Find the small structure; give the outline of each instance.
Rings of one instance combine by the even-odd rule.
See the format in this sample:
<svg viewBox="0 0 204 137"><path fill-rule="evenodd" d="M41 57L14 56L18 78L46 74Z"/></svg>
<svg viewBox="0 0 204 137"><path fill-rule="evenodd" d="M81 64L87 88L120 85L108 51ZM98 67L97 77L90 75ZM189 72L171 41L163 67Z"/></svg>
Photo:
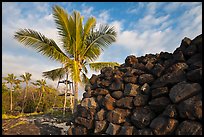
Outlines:
<svg viewBox="0 0 204 137"><path fill-rule="evenodd" d="M65 91L64 93L57 95L60 96L65 96L65 92L66 92L66 99L69 99L70 101L70 107L73 114L73 106L74 96L73 92L74 90L73 86L73 82L72 82L68 80L64 80L60 81L59 79L57 87L58 88L60 83L64 83L66 85L67 83L68 86L67 87L68 89L65 88Z"/></svg>

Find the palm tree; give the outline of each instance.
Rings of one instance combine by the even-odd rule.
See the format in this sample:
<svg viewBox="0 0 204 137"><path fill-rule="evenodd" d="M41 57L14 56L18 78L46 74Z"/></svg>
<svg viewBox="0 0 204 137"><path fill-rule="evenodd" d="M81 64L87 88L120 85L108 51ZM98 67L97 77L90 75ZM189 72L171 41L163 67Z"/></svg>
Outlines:
<svg viewBox="0 0 204 137"><path fill-rule="evenodd" d="M6 82L2 82L2 92L7 92L8 91L8 87L6 86Z"/></svg>
<svg viewBox="0 0 204 137"><path fill-rule="evenodd" d="M40 97L37 105L35 109L35 112L37 112L39 106L43 97L43 93L45 92L46 82L46 81L42 79L40 80L36 80L35 84L33 81L32 84L34 84L32 85L39 86L39 90L40 88L39 92L40 90L39 95Z"/></svg>
<svg viewBox="0 0 204 137"><path fill-rule="evenodd" d="M10 111L14 110L13 109L13 107L12 100L13 102L12 97L12 89L13 91L12 87L13 89L13 84L15 84L15 83L17 79L16 80L17 77L12 73L13 74L8 74L8 76L3 78L5 79L4 80L8 81L6 82L10 84Z"/></svg>
<svg viewBox="0 0 204 137"><path fill-rule="evenodd" d="M28 86L29 82L31 79L32 74L31 74L27 72L25 74L20 76L22 79L23 77L23 82L27 83L26 84L26 90L24 90L24 94L23 101L21 114L22 113L24 112L25 102L28 90Z"/></svg>
<svg viewBox="0 0 204 137"><path fill-rule="evenodd" d="M12 86L14 87L14 91L19 91L21 88L20 84L22 81L18 79L16 79L14 83L16 85Z"/></svg>
<svg viewBox="0 0 204 137"><path fill-rule="evenodd" d="M78 84L83 81L87 81L88 79L86 75L88 73L87 66L94 70L99 69L105 66L109 66L111 67L119 65L118 63L114 62L94 62L100 55L103 50L116 40L116 33L114 27L110 27L107 25L100 25L99 29L95 29L96 23L96 19L93 17L88 18L85 24L83 26L83 16L81 16L79 12L75 11L70 15L62 8L58 6L53 6L53 15L58 31L59 36L62 43L62 47L64 51L61 50L54 40L50 39L46 37L42 34L36 31L29 29L21 29L15 33L14 38L18 40L18 41L26 46L33 48L44 55L50 58L59 62L64 66L44 73L42 74L46 77L54 80L65 75L69 72L74 83L74 112L76 112L78 101ZM51 75L56 74L58 75Z"/></svg>

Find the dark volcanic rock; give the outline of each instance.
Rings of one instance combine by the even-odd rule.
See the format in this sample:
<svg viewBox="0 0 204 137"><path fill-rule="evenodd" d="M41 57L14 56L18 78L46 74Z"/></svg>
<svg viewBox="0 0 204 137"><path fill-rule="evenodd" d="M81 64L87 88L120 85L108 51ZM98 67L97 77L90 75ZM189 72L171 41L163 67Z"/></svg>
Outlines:
<svg viewBox="0 0 204 137"><path fill-rule="evenodd" d="M124 77L124 82L127 83L131 83L136 84L137 82L137 76L133 76L129 77Z"/></svg>
<svg viewBox="0 0 204 137"><path fill-rule="evenodd" d="M89 120L85 118L79 117L78 116L75 120L76 123L79 124L83 125L84 126L88 129L91 129L93 125L93 120Z"/></svg>
<svg viewBox="0 0 204 137"><path fill-rule="evenodd" d="M195 119L199 120L200 119L201 121L202 117L202 101L199 96L195 96L193 97L192 97L184 101L179 103L178 105L179 115L181 118L195 120Z"/></svg>
<svg viewBox="0 0 204 137"><path fill-rule="evenodd" d="M149 84L153 82L154 80L154 79L153 75L149 74L143 74L139 76L139 82L141 85L147 83Z"/></svg>
<svg viewBox="0 0 204 137"><path fill-rule="evenodd" d="M196 94L202 90L202 87L197 83L193 83L191 84L186 82L183 82L179 83L172 87L169 94L170 99L175 103L177 103L190 97L191 97Z"/></svg>
<svg viewBox="0 0 204 137"><path fill-rule="evenodd" d="M180 70L184 70L188 69L188 65L185 63L177 63L173 65L166 70L166 72L170 73L176 71Z"/></svg>
<svg viewBox="0 0 204 137"><path fill-rule="evenodd" d="M87 135L87 129L81 126L76 126L78 127L71 126L68 131L68 135Z"/></svg>
<svg viewBox="0 0 204 137"><path fill-rule="evenodd" d="M153 98L160 97L169 93L168 88L169 87L159 87L161 88L157 88L151 91L152 97Z"/></svg>
<svg viewBox="0 0 204 137"><path fill-rule="evenodd" d="M145 106L146 107L137 107L134 111L132 117L131 115L131 120L132 124L133 124L138 128L143 128L149 125L151 121L154 117L155 115L151 110L149 107Z"/></svg>
<svg viewBox="0 0 204 137"><path fill-rule="evenodd" d="M134 65L138 63L138 59L133 55L128 56L125 60L125 65L128 66L132 67Z"/></svg>
<svg viewBox="0 0 204 137"><path fill-rule="evenodd" d="M104 109L101 109L100 112L99 110L95 116L95 120L97 120L101 121L105 119L105 116L106 114Z"/></svg>
<svg viewBox="0 0 204 137"><path fill-rule="evenodd" d="M97 105L94 98L93 97L91 98L84 98L81 102L81 106L88 108L96 108L97 106Z"/></svg>
<svg viewBox="0 0 204 137"><path fill-rule="evenodd" d="M109 80L102 79L100 84L98 84L102 87L109 87L109 86L111 83L111 81Z"/></svg>
<svg viewBox="0 0 204 137"><path fill-rule="evenodd" d="M133 102L136 107L145 106L147 104L149 96L148 95L144 95L140 93L141 94L138 94L134 97Z"/></svg>
<svg viewBox="0 0 204 137"><path fill-rule="evenodd" d="M124 95L127 96L136 96L136 93L137 95L140 90L139 86L135 84L129 84L131 83L125 85Z"/></svg>
<svg viewBox="0 0 204 137"><path fill-rule="evenodd" d="M158 117L153 120L152 121L150 125L150 129L151 127L153 131L155 133L153 134L160 135L171 135L174 131L175 130L177 125L178 125L178 121L176 119L163 117Z"/></svg>
<svg viewBox="0 0 204 137"><path fill-rule="evenodd" d="M141 129L137 131L136 131L135 135L154 135L152 129L148 128L143 128L145 129Z"/></svg>
<svg viewBox="0 0 204 137"><path fill-rule="evenodd" d="M156 98L152 100L149 102L149 106L150 106L152 110L155 110L153 111L157 113L158 112L159 113L163 111L166 107L167 106L171 103L169 98L165 97L158 97L160 98Z"/></svg>
<svg viewBox="0 0 204 137"><path fill-rule="evenodd" d="M174 53L174 60L180 62L184 62L186 60L184 56L182 51L178 51L177 53Z"/></svg>
<svg viewBox="0 0 204 137"><path fill-rule="evenodd" d="M127 108L132 109L133 105L133 97L125 97L123 98L122 98L116 101L116 106L120 108Z"/></svg>
<svg viewBox="0 0 204 137"><path fill-rule="evenodd" d="M101 74L102 74L104 79L106 80L110 80L113 75L113 68L109 67L105 67L101 69Z"/></svg>
<svg viewBox="0 0 204 137"><path fill-rule="evenodd" d="M120 125L112 124L114 123L109 123L109 125L106 131L107 134L110 135L114 135L118 134L120 127Z"/></svg>
<svg viewBox="0 0 204 137"><path fill-rule="evenodd" d="M164 111L163 111L162 115L165 116L169 117L170 118L177 118L178 114L176 108L176 106L174 105L168 105Z"/></svg>
<svg viewBox="0 0 204 137"><path fill-rule="evenodd" d="M189 65L192 65L196 62L200 62L198 61L202 60L202 55L200 54L195 54L195 55L189 58L186 63Z"/></svg>
<svg viewBox="0 0 204 137"><path fill-rule="evenodd" d="M88 119L93 119L94 118L95 110L96 109L92 108L89 109L85 107L81 106L79 106L77 110L79 113L77 113L78 115L76 116L82 117Z"/></svg>
<svg viewBox="0 0 204 137"><path fill-rule="evenodd" d="M104 99L104 105L107 110L113 110L114 108L114 104L115 100L116 99L112 98L110 94L107 94Z"/></svg>
<svg viewBox="0 0 204 137"><path fill-rule="evenodd" d="M154 66L155 65L151 62L147 62L145 66L147 69L148 70L150 71Z"/></svg>
<svg viewBox="0 0 204 137"><path fill-rule="evenodd" d="M199 122L187 120L185 121L183 121L178 127L175 133L177 135L202 135L202 126Z"/></svg>
<svg viewBox="0 0 204 137"><path fill-rule="evenodd" d="M106 130L108 125L106 121L105 120L103 121L95 121L95 126L94 133L98 133L102 132Z"/></svg>
<svg viewBox="0 0 204 137"><path fill-rule="evenodd" d="M93 74L89 81L92 85L97 81L98 77L97 75Z"/></svg>
<svg viewBox="0 0 204 137"><path fill-rule="evenodd" d="M111 93L111 96L116 99L119 99L123 97L123 92L121 91L115 91Z"/></svg>
<svg viewBox="0 0 204 137"><path fill-rule="evenodd" d="M105 95L109 93L109 91L105 89L101 88L97 88L95 91L96 94L99 95Z"/></svg>
<svg viewBox="0 0 204 137"><path fill-rule="evenodd" d="M120 124L125 122L125 115L123 114L118 110L111 110L113 111L109 111L106 117L107 117L107 121L111 122L109 123Z"/></svg>
<svg viewBox="0 0 204 137"><path fill-rule="evenodd" d="M160 77L165 68L160 64L155 64L154 69L153 67L152 72L155 76Z"/></svg>
<svg viewBox="0 0 204 137"><path fill-rule="evenodd" d="M115 81L111 84L109 88L111 91L115 91L120 90L120 91L124 90L124 84L120 79L119 81Z"/></svg>
<svg viewBox="0 0 204 137"><path fill-rule="evenodd" d="M154 82L152 86L150 87L154 88L161 87L171 84L172 85L186 80L185 72L181 70L177 71L171 73L168 73L162 76L156 80Z"/></svg>
<svg viewBox="0 0 204 137"><path fill-rule="evenodd" d="M150 93L150 86L146 83L143 85L142 85L140 89L142 94L144 94L149 95Z"/></svg>
<svg viewBox="0 0 204 137"><path fill-rule="evenodd" d="M83 98L81 102L77 107L77 111L73 115L68 133L70 135L202 135L202 54L202 34L192 40L186 37L182 41L180 46L173 53L163 52L152 54L146 54L145 56L137 57L131 55L126 58L124 63L119 66L111 67L105 67L101 70L101 74L95 75L93 74L85 88L86 93L83 93Z"/></svg>
<svg viewBox="0 0 204 137"><path fill-rule="evenodd" d="M98 95L96 99L97 101L97 103L99 106L100 107L106 106L104 104L104 96L100 95Z"/></svg>
<svg viewBox="0 0 204 137"><path fill-rule="evenodd" d="M132 126L122 126L118 135L132 135L133 133L134 127Z"/></svg>
<svg viewBox="0 0 204 137"><path fill-rule="evenodd" d="M83 93L83 98L90 98L92 93L93 92L90 91Z"/></svg>
<svg viewBox="0 0 204 137"><path fill-rule="evenodd" d="M189 81L196 82L200 82L202 79L202 69L200 68L198 69L196 69L188 72L187 74L187 78Z"/></svg>

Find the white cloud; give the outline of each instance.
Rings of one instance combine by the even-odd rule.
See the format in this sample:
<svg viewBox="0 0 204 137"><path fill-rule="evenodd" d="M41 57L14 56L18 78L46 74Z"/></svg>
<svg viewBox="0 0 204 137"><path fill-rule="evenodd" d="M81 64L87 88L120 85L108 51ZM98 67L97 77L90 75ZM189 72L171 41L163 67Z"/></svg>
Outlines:
<svg viewBox="0 0 204 137"><path fill-rule="evenodd" d="M167 22L167 21L169 17L169 15L162 16L160 17L156 17L152 15L148 15L143 18L138 20L138 21L135 26L136 28L137 29L141 31L142 30L153 29L159 25L161 25L166 22Z"/></svg>
<svg viewBox="0 0 204 137"><path fill-rule="evenodd" d="M2 61L3 59L2 66L2 76L7 76L7 74L12 73L13 73L18 76L19 76L25 73L26 72L28 72L32 74L32 81L34 81L40 79L44 79L42 76L42 72L57 68L58 66L59 68L58 64L53 65L55 64L53 62L51 65L51 61L47 61L48 63L46 64L42 61L36 58L31 57L27 56L25 59L25 56L21 55L23 56L18 55L18 56L15 55L2 53ZM48 84L56 85L56 82L52 82L51 80L47 80Z"/></svg>
<svg viewBox="0 0 204 137"><path fill-rule="evenodd" d="M82 8L81 13L85 18L89 17L93 15L92 13L94 9L95 8L87 6L84 4L82 4Z"/></svg>
<svg viewBox="0 0 204 137"><path fill-rule="evenodd" d="M133 6L126 11L128 13L133 13L130 15L140 15L137 19L131 18L131 20L114 20L110 13L110 10L104 10L97 12L95 7L91 7L87 4L81 5L81 12L83 16L88 17L96 14L97 24L97 29L99 24L108 24L115 27L118 34L117 41L102 54L97 61L103 61L106 59L114 58L120 62L124 62L124 58L120 58L132 54L139 56L150 53L158 53L162 51L172 52L179 46L181 41L184 37L188 37L192 39L196 36L202 33L202 3L197 3L193 2L189 3L173 3L140 3L136 6ZM22 50L22 53L30 51L35 52L31 49L24 48L12 38L14 33L18 28L31 28L45 34L47 37L52 38L59 43L56 27L51 13L50 8L46 8L47 4L41 6L39 2L29 6L33 8L33 10L25 10L30 14L25 14L20 3L3 3L2 18L2 39L3 51L2 70L3 74L14 72L17 74L24 73L24 71L28 71L32 72L34 77L37 79L41 77L42 71L53 69L57 67L53 64L44 60L39 60L39 56L27 56L27 54L23 57L18 54L12 55L5 52L9 48L15 50L15 49ZM97 74L96 72L90 71L87 77L91 77L93 73ZM171 18L173 13L177 15L175 18ZM66 10L70 11L70 6L67 6ZM183 9L178 15L178 9ZM165 11L161 14L158 14L158 11ZM37 8L40 12L35 12ZM117 56L112 53L118 53ZM130 30L130 26L134 26ZM82 92L80 92L80 96L82 96ZM72 9L75 4L72 4Z"/></svg>
<svg viewBox="0 0 204 137"><path fill-rule="evenodd" d="M169 13L176 12L180 7L180 9L184 9L186 7L187 8L196 6L200 4L199 2L170 2L172 3L168 3L165 7L164 5L164 11L168 12Z"/></svg>
<svg viewBox="0 0 204 137"><path fill-rule="evenodd" d="M126 12L129 14L129 13L134 14L139 14L141 9L143 9L145 7L145 3L144 2L140 2L135 5L135 3L131 3L131 5L134 4L131 8L128 8Z"/></svg>
<svg viewBox="0 0 204 137"><path fill-rule="evenodd" d="M161 3L157 5L156 3L150 3L146 6L151 8L143 12L149 13L144 15L144 17L139 19L138 21L134 23L135 25L134 29L130 30L124 29L123 31L119 31L119 32L116 44L128 50L132 54L143 56L144 54L153 53L158 53L162 51L172 52L179 46L182 39L187 36L188 37L192 39L196 36L202 33L202 5L197 3L194 3L192 7L192 5L185 5L192 8L189 9L191 10L186 10L180 17L176 18L170 18L170 14L166 13L168 14L162 16L158 16L156 12L158 7L161 7ZM178 24L174 27L173 25L174 23ZM153 14L149 12L152 10ZM119 24L122 26L125 24ZM185 3L180 3L183 4L187 4Z"/></svg>

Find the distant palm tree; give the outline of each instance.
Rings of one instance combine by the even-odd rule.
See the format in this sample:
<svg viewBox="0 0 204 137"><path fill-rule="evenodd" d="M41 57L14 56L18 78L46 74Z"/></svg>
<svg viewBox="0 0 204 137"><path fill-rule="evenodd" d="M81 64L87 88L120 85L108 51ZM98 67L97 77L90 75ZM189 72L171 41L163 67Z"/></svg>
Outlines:
<svg viewBox="0 0 204 137"><path fill-rule="evenodd" d="M12 87L14 87L14 91L19 91L21 88L20 84L22 81L18 79L16 80L15 80L14 84L16 84Z"/></svg>
<svg viewBox="0 0 204 137"><path fill-rule="evenodd" d="M58 6L53 6L53 15L58 31L62 46L64 51L61 50L54 40L50 39L46 37L40 33L30 29L21 29L15 33L14 38L18 40L18 41L26 46L33 48L44 55L49 57L51 59L58 61L63 64L63 67L58 68L48 72L44 72L44 77L50 78L54 80L65 75L69 75L68 72L70 72L71 77L74 82L74 112L76 112L78 101L78 84L83 81L87 81L88 79L86 75L88 71L86 67L88 65L91 69L95 70L99 70L103 67L108 66L112 67L114 66L118 66L119 64L115 62L98 62L94 63L94 61L100 56L101 52L113 42L115 42L116 38L116 33L113 27L109 27L108 25L100 25L99 29L95 29L96 23L96 19L93 17L88 18L85 24L83 26L83 18L79 12L75 11L70 15L62 8Z"/></svg>
<svg viewBox="0 0 204 137"><path fill-rule="evenodd" d="M9 90L7 86L6 87L6 82L2 82L2 92L7 92Z"/></svg>
<svg viewBox="0 0 204 137"><path fill-rule="evenodd" d="M22 107L21 113L25 112L24 111L24 110L26 99L27 94L28 90L28 86L29 82L31 79L32 74L31 74L27 72L25 74L20 76L22 79L23 77L23 82L27 83L26 84L26 88L24 92L23 102Z"/></svg>
<svg viewBox="0 0 204 137"><path fill-rule="evenodd" d="M5 79L4 80L8 81L6 82L10 84L10 111L14 110L13 109L13 106L12 101L13 103L12 96L12 89L13 91L12 87L13 89L13 84L15 84L17 80L18 80L16 76L12 73L13 74L8 74L8 76L3 78Z"/></svg>
<svg viewBox="0 0 204 137"><path fill-rule="evenodd" d="M38 86L40 90L39 91L39 95L40 97L37 105L35 109L35 111L36 113L41 102L43 95L44 92L45 94L46 81L42 79L40 80L36 80L36 82L32 82L33 85Z"/></svg>

